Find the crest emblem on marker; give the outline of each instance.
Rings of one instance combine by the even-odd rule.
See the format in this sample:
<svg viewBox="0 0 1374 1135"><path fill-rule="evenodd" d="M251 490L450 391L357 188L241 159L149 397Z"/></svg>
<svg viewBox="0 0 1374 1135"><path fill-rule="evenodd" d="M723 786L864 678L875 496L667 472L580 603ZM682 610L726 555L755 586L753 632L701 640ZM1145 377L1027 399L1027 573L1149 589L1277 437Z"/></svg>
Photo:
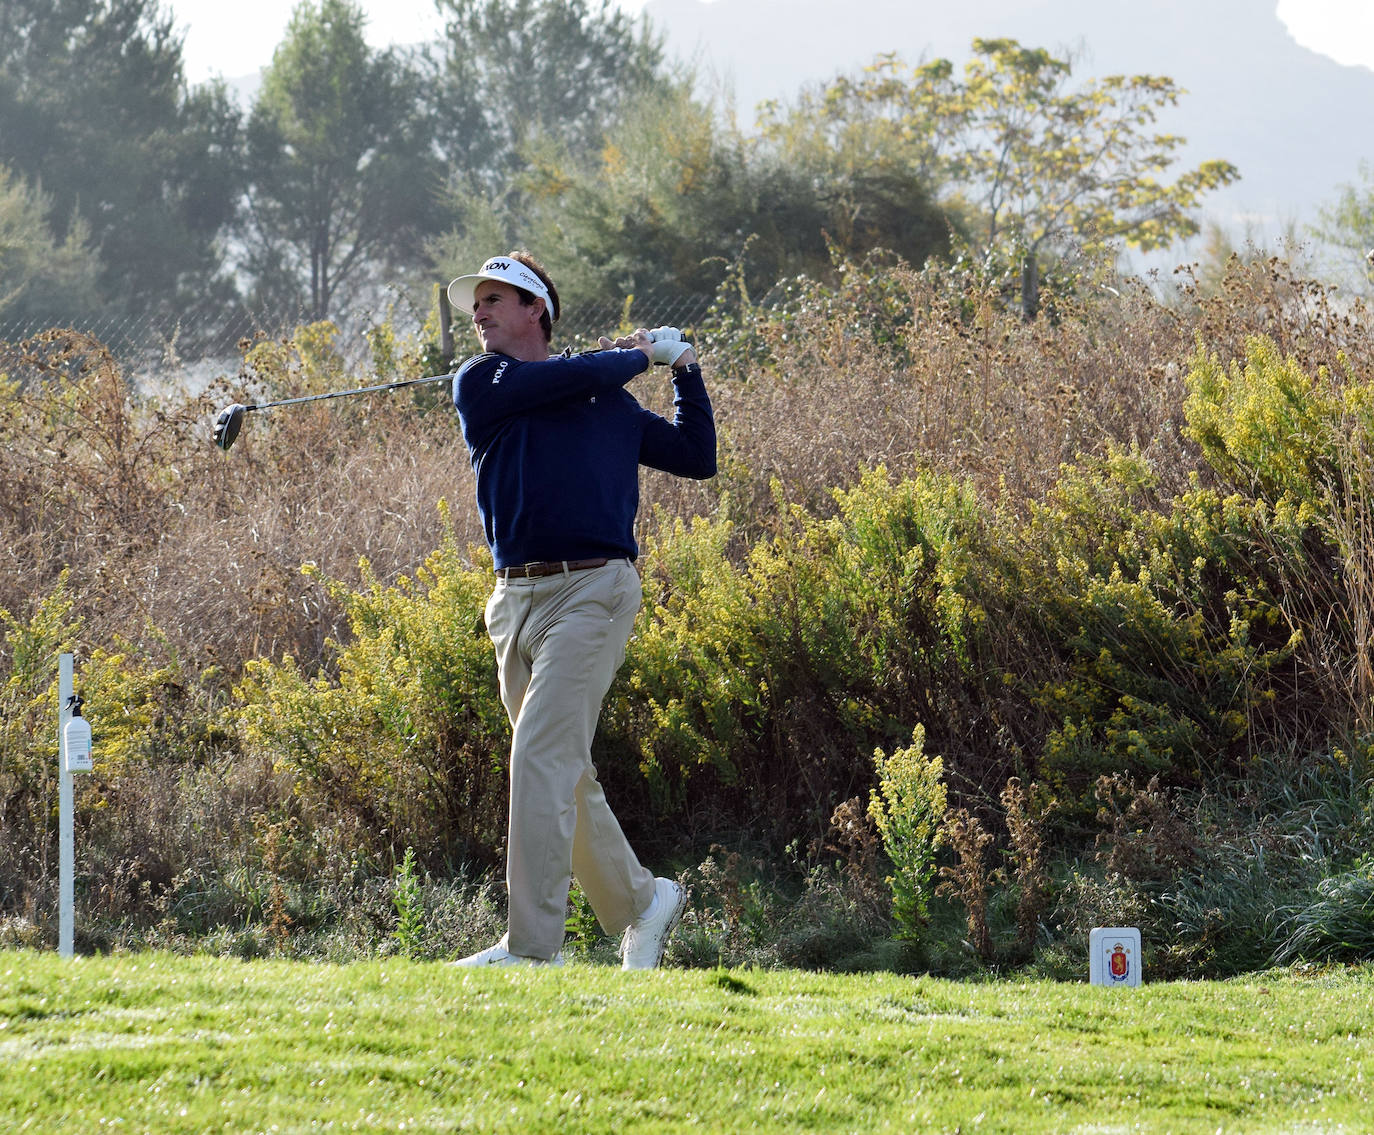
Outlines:
<svg viewBox="0 0 1374 1135"><path fill-rule="evenodd" d="M1114 981L1125 981L1130 976L1130 956L1121 944L1117 943L1109 958L1109 973Z"/></svg>

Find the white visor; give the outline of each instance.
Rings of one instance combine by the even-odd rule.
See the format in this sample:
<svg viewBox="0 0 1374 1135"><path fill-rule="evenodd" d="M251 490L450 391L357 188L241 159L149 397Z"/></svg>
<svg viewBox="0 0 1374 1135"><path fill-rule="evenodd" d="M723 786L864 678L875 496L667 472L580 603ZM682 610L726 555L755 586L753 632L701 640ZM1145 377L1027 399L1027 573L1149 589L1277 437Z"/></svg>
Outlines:
<svg viewBox="0 0 1374 1135"><path fill-rule="evenodd" d="M485 280L503 282L524 290L543 299L552 321L557 321L559 313L545 285L533 271L520 262L509 257L493 257L484 263L478 273L457 277L448 284L447 292L451 305L469 313L474 307L476 289L479 282Z"/></svg>

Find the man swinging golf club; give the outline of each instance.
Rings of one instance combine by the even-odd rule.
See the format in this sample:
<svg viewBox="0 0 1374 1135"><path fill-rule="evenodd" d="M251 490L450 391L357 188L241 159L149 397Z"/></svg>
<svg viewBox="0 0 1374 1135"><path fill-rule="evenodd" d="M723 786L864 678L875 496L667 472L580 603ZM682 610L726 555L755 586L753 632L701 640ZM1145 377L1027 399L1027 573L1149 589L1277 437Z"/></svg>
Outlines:
<svg viewBox="0 0 1374 1135"><path fill-rule="evenodd" d="M638 466L644 465L684 477L707 479L716 472L716 437L712 409L694 352L674 328L642 329L615 341L602 337L600 352L549 357L552 325L560 313L557 291L543 268L525 252L490 258L478 272L454 279L447 290L454 308L470 311L483 352L465 361L454 376L453 395L476 477L476 498L497 573L485 614L498 665L500 695L512 725L507 871L509 914L507 934L494 946L454 963L460 965L561 964L568 890L575 876L605 932L623 936L623 969L655 968L687 902L681 886L642 867L606 800L589 753L602 701L621 662L641 600L633 527L638 504ZM624 387L654 363L671 366L676 410L672 422L643 408Z"/></svg>

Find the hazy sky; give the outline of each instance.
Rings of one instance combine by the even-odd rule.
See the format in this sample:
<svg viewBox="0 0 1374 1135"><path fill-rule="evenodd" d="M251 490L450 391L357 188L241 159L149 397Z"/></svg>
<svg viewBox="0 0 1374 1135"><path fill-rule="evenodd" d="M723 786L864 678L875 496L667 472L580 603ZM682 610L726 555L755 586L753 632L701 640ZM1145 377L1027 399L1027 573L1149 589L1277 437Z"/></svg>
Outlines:
<svg viewBox="0 0 1374 1135"><path fill-rule="evenodd" d="M185 32L184 55L189 82L198 83L216 74L231 80L250 75L270 62L273 50L281 41L294 4L287 0L163 0L173 13L178 28ZM1374 69L1374 4L1369 0L1273 0L1279 16L1299 43L1347 65L1360 64ZM443 27L431 0L361 0L361 6L368 14L367 37L374 46L414 43L435 38ZM616 0L627 11L638 13L646 0ZM774 0L783 7L789 0Z"/></svg>

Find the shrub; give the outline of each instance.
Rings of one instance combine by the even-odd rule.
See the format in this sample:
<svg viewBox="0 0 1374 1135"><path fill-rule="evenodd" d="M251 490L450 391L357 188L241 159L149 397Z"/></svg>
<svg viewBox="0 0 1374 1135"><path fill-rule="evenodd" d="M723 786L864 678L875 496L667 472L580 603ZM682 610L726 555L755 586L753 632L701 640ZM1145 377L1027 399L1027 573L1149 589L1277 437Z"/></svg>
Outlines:
<svg viewBox="0 0 1374 1135"><path fill-rule="evenodd" d="M733 814L767 823L787 838L823 835L836 802L869 788L872 773L864 757L874 746L909 736L915 722L943 719L967 661L978 614L960 592L978 530L976 502L967 488L935 475L894 482L880 467L849 491L834 494L839 514L826 519L784 505L790 529L750 548L741 567L727 558L733 532L728 520L675 525L650 541L646 557L644 610L636 630L610 728L633 739L665 807L690 787L699 769L710 769L715 782L739 786Z"/></svg>
<svg viewBox="0 0 1374 1135"><path fill-rule="evenodd" d="M1067 469L1045 503L1032 506L1030 519L1011 541L1019 554L993 586L1012 590L990 604L1006 615L1003 630L1018 629L1028 653L1009 667L1043 721L1042 764L1051 787L1062 794L1066 817L1085 814L1096 777L1118 771L1145 778L1160 773L1178 782L1235 768L1271 731L1289 728L1303 691L1287 686L1283 668L1299 639L1279 608L1273 558L1258 561L1253 552L1259 538L1294 559L1303 557L1302 517L1290 508L1272 509L1197 486L1165 503L1153 498L1154 479L1139 454L1119 453Z"/></svg>
<svg viewBox="0 0 1374 1135"><path fill-rule="evenodd" d="M415 574L386 587L362 563L363 590L356 591L337 580L324 580L327 591L344 609L352 632L347 643L335 643L333 671L310 679L293 659L251 662L235 692L241 703L232 715L245 752L264 756L293 778L295 798L313 827L337 829L360 850L390 858L409 843L427 863L468 856L491 862L504 827L504 756L510 728L496 693L494 659L484 630L483 611L492 576L483 552L474 552L472 561L460 552L451 529L449 537Z"/></svg>
<svg viewBox="0 0 1374 1135"><path fill-rule="evenodd" d="M1367 958L1367 909L1362 909L1360 848L1367 844L1370 818L1369 762L1363 747L1352 757L1339 751L1271 753L1257 758L1237 777L1210 783L1206 790L1166 789L1157 782L1142 785L1120 778L1104 779L1098 789L1104 812L1094 862L1077 868L1063 888L1054 921L1063 940L1082 950L1093 925L1133 925L1141 928L1149 972L1161 978L1229 975L1299 958L1361 960Z"/></svg>
<svg viewBox="0 0 1374 1135"><path fill-rule="evenodd" d="M79 822L83 864L89 865L90 891L82 896L84 913L96 915L136 907L152 887L166 885L180 831L160 829L154 818L166 799L168 774L186 760L204 757L212 746L205 703L198 704L193 679L174 666L146 666L133 659L134 650L115 636L115 650L84 646L86 632L63 572L53 592L37 600L27 620L0 608L0 663L5 664L0 691L0 820L6 835L0 843L0 909L48 908L56 887L57 841L55 802L57 791L58 656L74 653L76 690L84 699L83 713L92 724L94 772L74 779L74 810ZM158 782L163 795L152 802L142 792L149 781Z"/></svg>
<svg viewBox="0 0 1374 1135"><path fill-rule="evenodd" d="M1339 466L1336 457L1337 426L1355 415L1367 433L1374 404L1368 384L1336 381L1324 371L1311 378L1294 356L1283 357L1269 337L1253 336L1246 340L1244 361L1232 360L1228 366L1218 354L1199 342L1188 372L1187 434L1197 441L1209 465L1225 482L1236 486L1252 497L1275 502L1285 498L1298 502L1313 501L1338 486Z"/></svg>
<svg viewBox="0 0 1374 1135"><path fill-rule="evenodd" d="M906 937L918 938L924 930L936 870L935 857L942 840L946 801L942 762L938 756L930 757L924 751L925 729L917 725L909 746L895 750L890 756L877 749L873 757L879 786L872 791L867 812L877 827L894 870L887 880L892 892L894 918Z"/></svg>
<svg viewBox="0 0 1374 1135"><path fill-rule="evenodd" d="M1281 941L1271 957L1273 962L1281 965L1300 960L1311 961L1327 960L1364 961L1374 955L1374 860L1366 854L1351 868L1317 881L1315 898L1300 906L1291 906L1283 914L1276 930Z"/></svg>
<svg viewBox="0 0 1374 1135"><path fill-rule="evenodd" d="M416 957L419 952L424 931L423 891L417 874L413 848L407 847L402 861L394 871L392 899L396 914L395 941L401 953L410 958Z"/></svg>

